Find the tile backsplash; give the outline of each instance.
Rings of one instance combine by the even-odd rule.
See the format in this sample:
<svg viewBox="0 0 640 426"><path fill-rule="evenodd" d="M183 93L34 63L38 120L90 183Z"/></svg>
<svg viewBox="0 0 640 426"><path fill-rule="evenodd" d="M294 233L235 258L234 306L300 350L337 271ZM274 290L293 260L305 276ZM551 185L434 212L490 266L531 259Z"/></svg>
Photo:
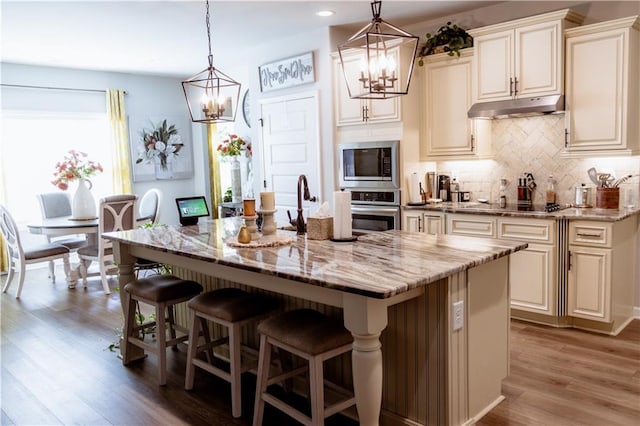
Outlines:
<svg viewBox="0 0 640 426"><path fill-rule="evenodd" d="M640 157L600 158L562 158L560 154L564 146L565 114L548 115L524 118L502 119L492 121L493 151L496 157L492 160L470 161L445 161L435 164L439 173L447 173L457 176L463 190L472 192L472 200L485 197L495 202L499 195L499 179L504 176L507 180L506 193L508 202L513 203L517 202L517 191L518 179L526 172L533 173L537 186L534 195L534 204L544 204L548 176L552 174L556 183L557 201L562 204L574 202L575 186L584 183L590 186L594 186L588 178L587 170L593 166L600 172L606 172L618 177L629 174L640 175ZM640 189L640 177L635 177L627 183L621 185L621 205L633 204L638 205Z"/></svg>

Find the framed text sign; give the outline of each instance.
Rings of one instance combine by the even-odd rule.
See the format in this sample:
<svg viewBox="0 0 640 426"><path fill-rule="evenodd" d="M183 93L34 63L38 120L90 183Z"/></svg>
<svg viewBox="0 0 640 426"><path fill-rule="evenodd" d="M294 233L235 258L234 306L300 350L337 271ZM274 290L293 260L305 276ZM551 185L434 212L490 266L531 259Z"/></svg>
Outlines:
<svg viewBox="0 0 640 426"><path fill-rule="evenodd" d="M313 51L307 53L266 64L259 67L259 74L261 91L265 92L314 82L315 78L314 74Z"/></svg>

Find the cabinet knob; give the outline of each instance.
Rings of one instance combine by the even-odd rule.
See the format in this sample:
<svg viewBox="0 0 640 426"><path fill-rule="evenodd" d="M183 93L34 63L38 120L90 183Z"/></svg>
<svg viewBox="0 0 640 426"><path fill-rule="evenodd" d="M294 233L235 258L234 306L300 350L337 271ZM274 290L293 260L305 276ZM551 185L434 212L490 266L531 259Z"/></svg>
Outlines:
<svg viewBox="0 0 640 426"><path fill-rule="evenodd" d="M514 83L513 78L510 78L510 96L513 96L514 94Z"/></svg>

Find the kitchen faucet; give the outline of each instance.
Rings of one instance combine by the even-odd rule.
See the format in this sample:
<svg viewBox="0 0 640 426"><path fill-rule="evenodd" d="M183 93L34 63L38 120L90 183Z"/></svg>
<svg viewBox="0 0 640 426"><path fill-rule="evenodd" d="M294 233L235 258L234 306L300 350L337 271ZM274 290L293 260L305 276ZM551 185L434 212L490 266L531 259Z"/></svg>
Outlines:
<svg viewBox="0 0 640 426"><path fill-rule="evenodd" d="M317 201L315 196L311 197L309 190L306 176L303 174L298 177L297 194L297 218L295 222L291 221L291 224L296 226L297 235L303 235L306 230L306 226L304 221L302 203L302 198L303 196L302 191L304 187L304 199L313 202Z"/></svg>

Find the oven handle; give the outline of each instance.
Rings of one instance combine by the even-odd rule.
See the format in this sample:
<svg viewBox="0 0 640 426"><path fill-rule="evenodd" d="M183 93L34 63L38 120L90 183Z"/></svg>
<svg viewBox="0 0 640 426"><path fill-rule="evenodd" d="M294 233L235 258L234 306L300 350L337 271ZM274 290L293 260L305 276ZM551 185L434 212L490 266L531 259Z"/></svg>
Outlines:
<svg viewBox="0 0 640 426"><path fill-rule="evenodd" d="M382 207L364 207L351 205L351 209L352 213L375 214L388 214L393 215L399 213L399 207L392 207L388 208Z"/></svg>

